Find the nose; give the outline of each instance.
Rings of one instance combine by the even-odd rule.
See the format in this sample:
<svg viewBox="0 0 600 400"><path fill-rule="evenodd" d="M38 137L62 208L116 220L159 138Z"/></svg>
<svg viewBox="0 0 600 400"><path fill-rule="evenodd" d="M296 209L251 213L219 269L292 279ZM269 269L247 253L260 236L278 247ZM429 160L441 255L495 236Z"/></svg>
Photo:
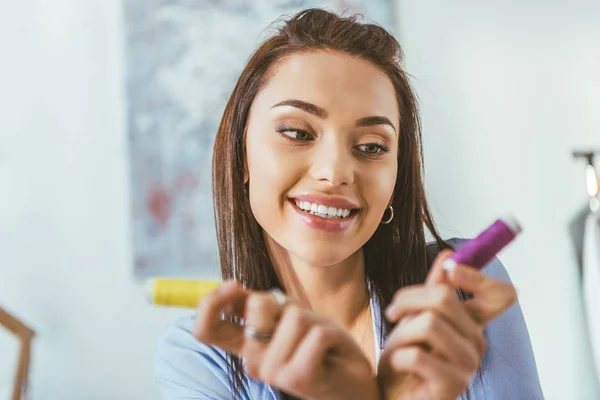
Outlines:
<svg viewBox="0 0 600 400"><path fill-rule="evenodd" d="M340 139L332 139L327 141L323 140L316 147L310 170L311 177L317 181L326 183L334 187L345 185L351 185L354 181L354 167L352 155L352 150Z"/></svg>

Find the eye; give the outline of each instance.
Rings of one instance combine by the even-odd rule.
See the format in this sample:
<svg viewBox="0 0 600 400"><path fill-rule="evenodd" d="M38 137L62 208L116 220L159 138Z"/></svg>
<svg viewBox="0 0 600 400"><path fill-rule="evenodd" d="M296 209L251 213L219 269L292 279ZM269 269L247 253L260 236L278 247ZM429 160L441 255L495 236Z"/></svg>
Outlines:
<svg viewBox="0 0 600 400"><path fill-rule="evenodd" d="M285 129L280 129L276 131L280 133L280 134L288 138L293 140L306 141L311 140L312 138L311 134L304 130L284 128Z"/></svg>
<svg viewBox="0 0 600 400"><path fill-rule="evenodd" d="M378 155L385 152L389 151L390 150L386 147L376 143L368 143L366 144L358 145L357 148L362 152L368 155Z"/></svg>

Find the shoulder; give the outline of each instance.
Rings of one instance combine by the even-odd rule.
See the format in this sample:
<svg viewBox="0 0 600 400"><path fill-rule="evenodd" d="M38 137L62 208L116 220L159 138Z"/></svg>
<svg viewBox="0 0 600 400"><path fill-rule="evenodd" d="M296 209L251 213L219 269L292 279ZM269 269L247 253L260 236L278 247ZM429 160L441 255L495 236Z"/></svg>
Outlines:
<svg viewBox="0 0 600 400"><path fill-rule="evenodd" d="M230 396L227 375L227 365L226 354L218 349L204 344L196 340L192 333L194 318L190 316L179 319L162 331L156 344L154 355L155 373L155 378L165 399L175 399L187 396L191 398L226 398Z"/></svg>
<svg viewBox="0 0 600 400"><path fill-rule="evenodd" d="M220 366L226 366L226 352L211 346L203 344L195 339L192 333L195 319L194 316L188 316L179 319L164 329L159 338L156 345L156 356L167 355L172 356L184 352L191 351L202 355L205 359L210 360L213 367Z"/></svg>

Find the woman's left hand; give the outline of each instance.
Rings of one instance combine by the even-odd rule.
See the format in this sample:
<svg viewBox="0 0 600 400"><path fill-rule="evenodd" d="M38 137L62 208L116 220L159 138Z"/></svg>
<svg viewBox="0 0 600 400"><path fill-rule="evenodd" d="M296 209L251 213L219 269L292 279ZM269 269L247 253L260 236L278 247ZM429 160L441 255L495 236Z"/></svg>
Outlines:
<svg viewBox="0 0 600 400"><path fill-rule="evenodd" d="M266 382L279 389L304 399L379 399L377 382L369 362L349 332L335 323L285 298L282 293L256 292L249 291L234 283L227 283L225 287L208 296L201 302L194 334L198 340L220 347L244 359L246 372L251 378ZM229 309L245 319L245 328L235 326L220 317L222 311Z"/></svg>
<svg viewBox="0 0 600 400"><path fill-rule="evenodd" d="M516 301L516 292L510 284L488 277L468 266L458 266L450 272L443 271L442 264L453 252L445 251L440 254L434 263L425 285L417 285L399 290L386 311L387 318L392 322L399 322L389 336L379 363L378 377L385 399L419 399L454 400L466 390L486 348L483 330L488 322L503 312ZM459 288L474 294L474 298L465 302L460 301L454 288Z"/></svg>

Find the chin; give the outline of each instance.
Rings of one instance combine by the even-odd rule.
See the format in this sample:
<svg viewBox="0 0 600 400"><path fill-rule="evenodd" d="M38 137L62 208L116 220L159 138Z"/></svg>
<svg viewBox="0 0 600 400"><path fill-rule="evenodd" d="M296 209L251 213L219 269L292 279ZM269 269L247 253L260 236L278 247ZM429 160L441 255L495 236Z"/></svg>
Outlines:
<svg viewBox="0 0 600 400"><path fill-rule="evenodd" d="M312 266L319 267L325 267L341 263L347 259L357 251L353 250L346 244L332 245L330 241L329 243L317 244L307 244L304 246L298 246L298 242L288 250L297 258Z"/></svg>

